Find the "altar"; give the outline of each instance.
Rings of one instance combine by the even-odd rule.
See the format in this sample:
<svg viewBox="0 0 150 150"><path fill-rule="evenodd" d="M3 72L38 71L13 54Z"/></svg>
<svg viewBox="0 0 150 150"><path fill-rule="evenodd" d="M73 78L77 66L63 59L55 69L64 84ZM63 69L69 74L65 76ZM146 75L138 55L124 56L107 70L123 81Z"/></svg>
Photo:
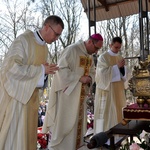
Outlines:
<svg viewBox="0 0 150 150"><path fill-rule="evenodd" d="M124 123L129 121L130 120L139 120L150 121L150 106L149 108L147 104L143 104L145 105L142 107L138 107L140 106L136 103L135 103L133 104L132 104L123 108L123 119L122 123L124 124Z"/></svg>

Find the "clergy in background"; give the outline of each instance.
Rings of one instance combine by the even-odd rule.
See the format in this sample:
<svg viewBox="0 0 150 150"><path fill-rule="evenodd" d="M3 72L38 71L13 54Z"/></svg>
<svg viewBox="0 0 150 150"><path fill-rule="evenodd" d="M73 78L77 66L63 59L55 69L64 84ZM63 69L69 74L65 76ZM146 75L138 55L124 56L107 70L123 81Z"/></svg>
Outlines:
<svg viewBox="0 0 150 150"><path fill-rule="evenodd" d="M110 45L110 49L99 56L98 58L96 70L96 78L95 76L96 84L96 92L95 96L94 113L94 132L96 133L109 130L112 127L121 122L122 118L122 108L127 105L126 104L125 91L124 84L126 77L126 73L125 60L119 55L119 51L121 50L122 43L122 39L119 37L114 37Z"/></svg>

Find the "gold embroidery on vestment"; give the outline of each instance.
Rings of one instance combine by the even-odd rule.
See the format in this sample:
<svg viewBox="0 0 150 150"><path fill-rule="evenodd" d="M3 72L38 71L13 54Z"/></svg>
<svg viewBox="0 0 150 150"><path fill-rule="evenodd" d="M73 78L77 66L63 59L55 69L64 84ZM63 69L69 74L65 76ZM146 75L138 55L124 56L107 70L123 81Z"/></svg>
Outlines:
<svg viewBox="0 0 150 150"><path fill-rule="evenodd" d="M85 86L86 85L82 84L80 96L80 102L79 106L80 104L79 111L78 122L77 133L76 144L76 148L77 150L80 146L81 134L83 119L83 117L84 111L83 113L84 107L84 100L86 95ZM88 77L89 73L92 63L92 59L89 57L84 56L80 56L80 67L84 68L84 75L87 75Z"/></svg>

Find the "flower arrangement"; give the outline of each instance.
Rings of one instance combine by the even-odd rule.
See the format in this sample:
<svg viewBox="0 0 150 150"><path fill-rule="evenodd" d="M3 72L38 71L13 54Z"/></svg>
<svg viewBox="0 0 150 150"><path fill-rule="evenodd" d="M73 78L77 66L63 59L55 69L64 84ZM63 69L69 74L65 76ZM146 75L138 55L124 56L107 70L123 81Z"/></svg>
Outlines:
<svg viewBox="0 0 150 150"><path fill-rule="evenodd" d="M37 150L46 149L48 144L49 134L44 134L41 132L42 128L43 127L39 127L37 131Z"/></svg>
<svg viewBox="0 0 150 150"><path fill-rule="evenodd" d="M143 130L142 133L141 133L138 135L137 136L138 141L136 141L134 140L129 143L128 138L127 140L122 142L122 147L121 145L120 150L149 150L150 148L149 140L150 134L150 133L147 132Z"/></svg>
<svg viewBox="0 0 150 150"><path fill-rule="evenodd" d="M95 115L90 112L88 112L87 115L87 129L92 128L93 128L94 116Z"/></svg>

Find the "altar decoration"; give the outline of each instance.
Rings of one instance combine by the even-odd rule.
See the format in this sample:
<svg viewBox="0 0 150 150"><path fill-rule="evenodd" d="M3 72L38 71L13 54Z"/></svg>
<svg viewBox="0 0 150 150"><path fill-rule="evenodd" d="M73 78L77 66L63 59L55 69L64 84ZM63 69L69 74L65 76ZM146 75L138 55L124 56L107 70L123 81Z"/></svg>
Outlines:
<svg viewBox="0 0 150 150"><path fill-rule="evenodd" d="M126 120L133 120L131 119L138 120L150 120L150 107L146 104L143 105L143 107L138 107L140 106L136 103L134 104L132 104L128 106L123 108L123 118Z"/></svg>
<svg viewBox="0 0 150 150"><path fill-rule="evenodd" d="M133 120L131 119L140 120L149 120L150 118L150 56L147 57L149 58L144 61L140 61L138 66L134 66L133 72L132 73L132 77L129 81L129 88L136 100L136 102L127 106L123 108L123 118L122 124L126 125L127 122L128 124L128 120Z"/></svg>
<svg viewBox="0 0 150 150"><path fill-rule="evenodd" d="M133 94L133 96L137 97L136 101L139 106L139 107L143 107L145 105L143 104L148 104L149 108L150 106L150 60L146 59L148 60L143 61L145 62L141 61L139 62L139 66L134 66L134 69L132 74L133 76L129 81L129 88L130 90Z"/></svg>

